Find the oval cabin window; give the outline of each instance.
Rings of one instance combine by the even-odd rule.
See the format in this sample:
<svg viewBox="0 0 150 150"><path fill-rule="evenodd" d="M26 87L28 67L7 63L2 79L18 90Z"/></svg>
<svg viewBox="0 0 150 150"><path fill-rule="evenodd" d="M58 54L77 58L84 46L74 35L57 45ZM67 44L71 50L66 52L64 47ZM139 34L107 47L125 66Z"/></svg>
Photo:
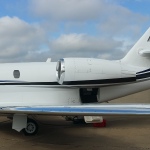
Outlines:
<svg viewBox="0 0 150 150"><path fill-rule="evenodd" d="M14 78L19 78L20 76L20 71L18 70L14 70L13 74L14 76Z"/></svg>

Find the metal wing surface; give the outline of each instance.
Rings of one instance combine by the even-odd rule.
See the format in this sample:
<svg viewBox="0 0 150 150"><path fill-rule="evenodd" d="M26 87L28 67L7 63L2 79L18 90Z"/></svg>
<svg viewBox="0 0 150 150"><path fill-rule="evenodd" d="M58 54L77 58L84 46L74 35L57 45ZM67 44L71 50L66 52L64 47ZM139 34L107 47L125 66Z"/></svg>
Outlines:
<svg viewBox="0 0 150 150"><path fill-rule="evenodd" d="M150 115L150 104L101 104L97 105L85 105L67 106L30 106L16 107L18 106L10 107L1 107L0 109L0 113L3 114L28 114L45 115L56 115L60 116L67 115L78 115L91 116L95 116L104 115L102 116L109 115Z"/></svg>

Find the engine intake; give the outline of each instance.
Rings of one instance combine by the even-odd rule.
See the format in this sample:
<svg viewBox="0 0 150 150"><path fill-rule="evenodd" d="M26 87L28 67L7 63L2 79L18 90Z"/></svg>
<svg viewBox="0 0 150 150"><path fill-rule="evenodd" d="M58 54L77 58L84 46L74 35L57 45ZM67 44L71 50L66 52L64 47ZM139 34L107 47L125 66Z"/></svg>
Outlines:
<svg viewBox="0 0 150 150"><path fill-rule="evenodd" d="M59 84L62 84L64 80L65 76L65 64L64 59L60 59L57 63L56 70L56 77Z"/></svg>

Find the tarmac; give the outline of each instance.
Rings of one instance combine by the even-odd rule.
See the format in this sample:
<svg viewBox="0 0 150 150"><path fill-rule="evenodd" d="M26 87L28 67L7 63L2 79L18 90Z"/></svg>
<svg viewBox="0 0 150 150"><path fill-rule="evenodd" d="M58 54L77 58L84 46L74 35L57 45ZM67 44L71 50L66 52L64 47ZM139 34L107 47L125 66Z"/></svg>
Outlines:
<svg viewBox="0 0 150 150"><path fill-rule="evenodd" d="M69 121L65 121L63 117L45 116L38 116L36 118L40 127L37 135L33 136L24 136L23 133L19 133L11 129L11 121L4 117L0 117L0 150L17 150L15 149L24 150L71 150L95 150L99 149L104 150L118 150L122 149L135 150L142 150L146 149L146 150L150 149L150 116L122 116L124 117L116 116L109 116L104 118L108 121L106 127L100 128L95 128L90 124L74 124ZM114 100L113 102L122 102L124 103L129 102L133 103L137 102L142 103L149 103L150 99L150 90L146 91L119 99Z"/></svg>

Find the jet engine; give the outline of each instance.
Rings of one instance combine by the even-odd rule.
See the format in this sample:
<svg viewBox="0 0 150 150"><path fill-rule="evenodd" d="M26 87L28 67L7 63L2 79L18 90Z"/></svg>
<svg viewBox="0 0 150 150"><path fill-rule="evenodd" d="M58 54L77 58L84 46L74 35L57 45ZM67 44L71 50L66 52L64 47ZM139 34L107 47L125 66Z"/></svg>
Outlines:
<svg viewBox="0 0 150 150"><path fill-rule="evenodd" d="M84 86L95 86L111 84L117 84L123 82L130 82L134 80L135 82L135 72L131 69L133 71L130 71L130 67L128 66L120 65L122 64L118 61L113 61L97 59L87 58L63 58L65 59L61 59L57 62L56 71L56 75L58 83L64 85Z"/></svg>

